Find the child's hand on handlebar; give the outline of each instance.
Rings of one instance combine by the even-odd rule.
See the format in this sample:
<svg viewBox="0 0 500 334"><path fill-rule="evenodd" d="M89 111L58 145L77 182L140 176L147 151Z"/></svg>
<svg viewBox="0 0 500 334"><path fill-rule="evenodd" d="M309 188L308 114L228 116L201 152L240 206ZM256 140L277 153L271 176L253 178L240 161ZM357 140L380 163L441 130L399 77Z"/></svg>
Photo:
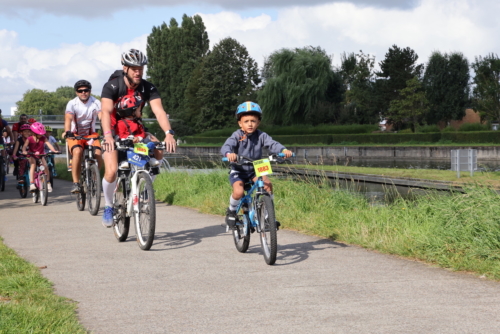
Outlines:
<svg viewBox="0 0 500 334"><path fill-rule="evenodd" d="M289 158L293 156L293 152L289 150L285 149L282 153L286 155L284 156L287 158Z"/></svg>
<svg viewBox="0 0 500 334"><path fill-rule="evenodd" d="M226 156L226 157L228 160L228 161L232 162L236 162L237 160L237 154L233 153L228 153Z"/></svg>

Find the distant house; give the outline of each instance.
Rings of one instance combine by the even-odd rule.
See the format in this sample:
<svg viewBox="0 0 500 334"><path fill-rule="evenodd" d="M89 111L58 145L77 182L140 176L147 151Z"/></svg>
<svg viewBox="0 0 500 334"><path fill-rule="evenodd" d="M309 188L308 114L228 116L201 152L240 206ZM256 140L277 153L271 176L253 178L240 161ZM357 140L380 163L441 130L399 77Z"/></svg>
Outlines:
<svg viewBox="0 0 500 334"><path fill-rule="evenodd" d="M388 123L387 119L383 118L379 123L380 132L381 131L392 131L393 127L393 125Z"/></svg>
<svg viewBox="0 0 500 334"><path fill-rule="evenodd" d="M474 111L473 109L466 109L465 116L460 120L453 120L449 122L449 125L455 129L459 129L461 125L465 124L466 123L481 123L485 124L481 120L479 113ZM441 121L437 124L440 129L441 130L447 126L446 122L442 121Z"/></svg>

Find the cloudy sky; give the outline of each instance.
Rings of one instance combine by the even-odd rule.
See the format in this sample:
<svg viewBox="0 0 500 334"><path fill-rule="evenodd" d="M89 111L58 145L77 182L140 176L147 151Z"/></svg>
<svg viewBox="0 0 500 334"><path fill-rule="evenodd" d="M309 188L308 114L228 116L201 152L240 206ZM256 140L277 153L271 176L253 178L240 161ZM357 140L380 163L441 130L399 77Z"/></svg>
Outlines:
<svg viewBox="0 0 500 334"><path fill-rule="evenodd" d="M472 61L475 56L499 52L500 40L500 21L496 18L500 10L500 2L496 0L355 0L348 1L322 0L130 0L0 0L0 108L6 115L27 90L35 88L53 91L60 86L73 85L75 81L84 78L92 82L96 94L100 95L101 87L112 71L120 67L120 53L132 47L145 50L146 39L152 28L175 17L179 22L184 13L190 16L198 14L203 17L212 46L223 38L231 36L247 47L252 57L261 65L265 56L278 49L308 46L320 46L333 56L336 65L342 52L355 52L362 50L375 56L378 63L393 43L403 48L409 46L417 52L420 62L425 63L433 50L445 52L461 51Z"/></svg>

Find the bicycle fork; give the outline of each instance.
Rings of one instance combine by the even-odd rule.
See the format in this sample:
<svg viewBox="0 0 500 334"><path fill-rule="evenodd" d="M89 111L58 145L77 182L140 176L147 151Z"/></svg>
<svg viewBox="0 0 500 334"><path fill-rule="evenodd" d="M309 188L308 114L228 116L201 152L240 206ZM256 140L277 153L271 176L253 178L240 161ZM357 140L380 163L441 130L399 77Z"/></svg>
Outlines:
<svg viewBox="0 0 500 334"><path fill-rule="evenodd" d="M132 217L133 214L134 216L138 221L139 209L139 197L137 184L137 180L139 176L140 173L143 173L149 177L149 172L145 170L136 170L130 180L131 186L130 197L129 195L127 206L127 215L131 217Z"/></svg>

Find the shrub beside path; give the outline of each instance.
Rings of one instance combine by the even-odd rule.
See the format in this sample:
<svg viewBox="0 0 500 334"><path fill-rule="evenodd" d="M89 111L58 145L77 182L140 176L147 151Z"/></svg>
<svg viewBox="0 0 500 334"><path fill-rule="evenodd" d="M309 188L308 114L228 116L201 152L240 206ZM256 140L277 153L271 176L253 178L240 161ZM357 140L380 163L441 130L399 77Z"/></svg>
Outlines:
<svg viewBox="0 0 500 334"><path fill-rule="evenodd" d="M434 333L500 333L500 284L463 273L457 273L331 241L282 230L278 232L279 251L276 266L267 266L261 256L257 235L252 235L251 247L246 255L236 252L231 237L220 225L224 217L202 214L190 209L157 203L158 220L155 243L149 252L141 251L132 236L125 243L118 243L111 230L103 227L100 222L102 211L95 218L86 211L79 212L69 191L71 183L57 179L47 207L19 197L10 175L5 192L0 193L0 233L6 244L21 256L40 267L48 266L41 272L55 284L55 293L78 301L78 316L84 326L94 333L233 333L238 331L252 333Z"/></svg>

